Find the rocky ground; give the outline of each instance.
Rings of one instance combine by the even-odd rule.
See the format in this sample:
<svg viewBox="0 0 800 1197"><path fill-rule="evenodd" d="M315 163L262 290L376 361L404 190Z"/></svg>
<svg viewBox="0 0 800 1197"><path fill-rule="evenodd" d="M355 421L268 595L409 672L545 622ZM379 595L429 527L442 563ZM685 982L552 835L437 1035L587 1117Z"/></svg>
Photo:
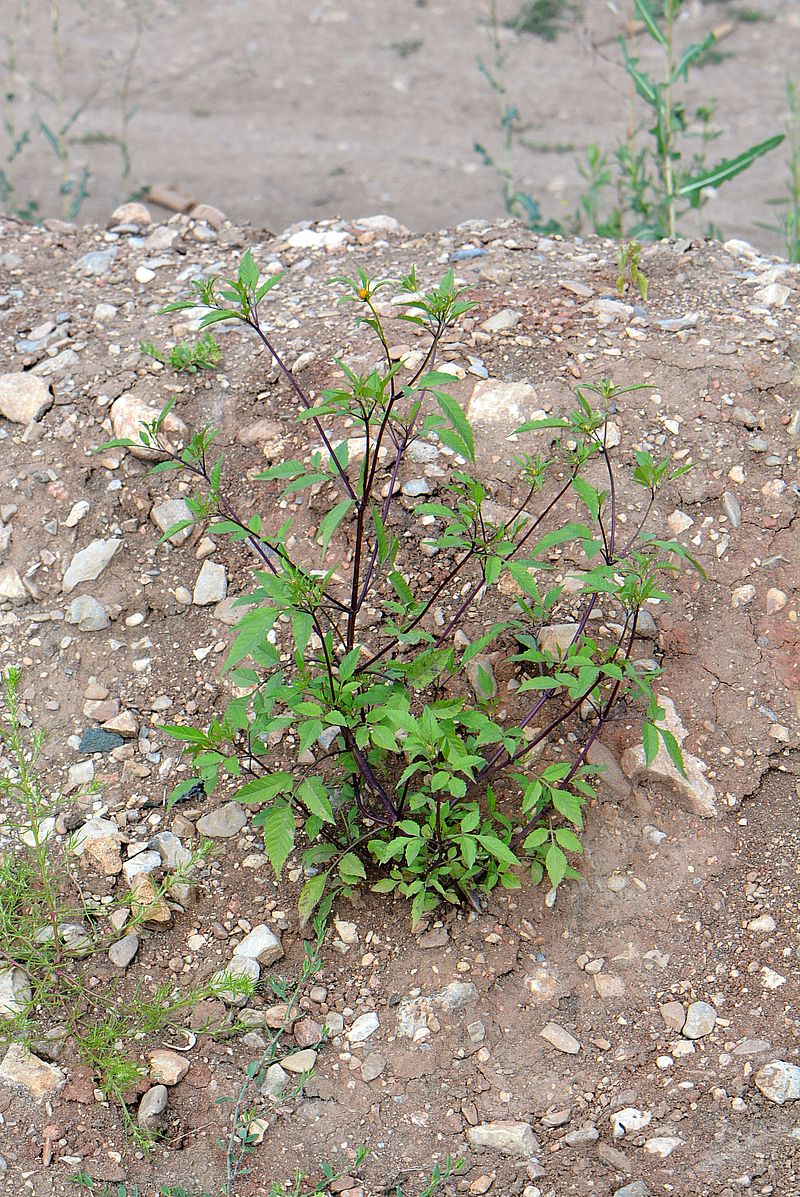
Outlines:
<svg viewBox="0 0 800 1197"><path fill-rule="evenodd" d="M483 476L502 500L511 428L533 411L568 411L575 382L608 373L619 383L650 382L611 413L623 461L640 446L698 462L660 501L651 526L684 538L709 576L680 575L673 604L655 606L643 650L663 663L664 706L691 765L685 782L662 760L643 770L631 717L611 725L601 748L608 769L588 810L583 879L548 896L543 888L493 897L484 913L448 910L411 933L406 908L368 894L336 909L315 977L274 1080L250 1100L263 1137L236 1192L261 1194L270 1183L366 1144L372 1153L343 1187L352 1196L420 1192L436 1159L465 1160L444 1192L622 1197L800 1193L798 962L798 654L797 451L800 422L799 268L760 256L744 242L659 244L646 250L649 302L615 295L616 247L538 239L516 224L474 221L439 234L414 237L389 217L293 227L277 237L230 225L214 208L154 225L137 205L100 228L0 224L0 665L23 664L25 709L34 727L47 728L47 784L65 795L53 842L78 831L80 891L100 903L145 890L204 836L217 851L195 870L192 892L174 895L159 924L122 938L90 966L94 983L127 992L163 981L200 984L237 957L260 986L247 1005L247 1033L225 1037L235 1004L217 1001L188 1015L189 1051L157 1037L136 1046L152 1080L137 1115L163 1135L151 1158L127 1148L120 1120L65 1043L35 1057L11 1046L0 1064L0 1149L9 1192L72 1193L69 1176L82 1168L99 1182L129 1180L147 1194L168 1183L217 1194L225 1175L226 1096L235 1094L275 1015L269 978L297 976L305 946L294 908L302 870L275 884L248 811L220 794L165 808L164 798L184 769L161 721L203 723L229 693L220 668L250 564L197 530L157 547L187 492L176 474L146 476L147 464L119 450L92 450L172 394L184 425L216 424L240 506L268 512L278 486L251 483L247 474L302 448L290 390L240 332L221 326L222 362L214 373L178 376L139 352L140 340L177 341L192 332L184 314L155 315L200 273L229 272L247 247L263 269L288 270L268 310L275 335L304 385L322 387L333 377L332 357L371 361L371 350L326 283L347 269L394 276L414 263L426 283L452 265L481 305L443 352L458 395L478 426ZM434 446L402 481L410 536L416 495L434 490L448 463ZM295 507L298 535L317 523L312 497ZM413 364L414 338L397 326L397 354ZM72 806L69 794L94 779L101 792ZM514 679L501 658L493 660L501 694ZM286 1074L315 1070L294 1097ZM4 1004L15 1001L9 970L0 974ZM475 608L464 630L479 635L484 615Z"/></svg>

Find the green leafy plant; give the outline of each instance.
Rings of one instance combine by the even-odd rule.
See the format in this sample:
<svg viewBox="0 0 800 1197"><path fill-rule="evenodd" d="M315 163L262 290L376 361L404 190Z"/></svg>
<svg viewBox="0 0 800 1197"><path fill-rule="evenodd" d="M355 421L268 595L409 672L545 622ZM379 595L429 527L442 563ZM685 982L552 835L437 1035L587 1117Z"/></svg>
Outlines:
<svg viewBox="0 0 800 1197"><path fill-rule="evenodd" d="M139 350L162 364L168 364L175 372L195 373L199 370L216 368L221 358L221 347L212 334L207 333L192 344L185 342L180 342L167 351L158 349L154 343L147 341L140 342Z"/></svg>
<svg viewBox="0 0 800 1197"><path fill-rule="evenodd" d="M636 241L621 245L617 258L617 269L616 290L620 296L624 294L626 290L637 290L643 302L647 300L649 282L640 265L642 252L642 245Z"/></svg>
<svg viewBox="0 0 800 1197"><path fill-rule="evenodd" d="M180 453L166 446L160 433L171 404L140 432L140 442L162 455L154 471L185 470L201 487L188 506L210 533L245 545L257 556L254 583L225 665L241 692L207 729L170 724L210 794L223 776L236 779L238 800L253 805L272 867L280 875L302 827L307 845L302 856L306 876L299 902L302 918L369 879L380 894L395 891L410 899L413 922L442 902L457 903L499 886L517 889L525 856L534 882L546 875L552 887L577 874L567 855L579 853L583 803L592 792L586 754L620 701L643 704L645 753L651 761L661 740L680 768L679 745L658 723L661 715L648 673L634 663L632 653L640 610L649 600L667 600L660 579L694 560L678 542L656 538L643 530L658 489L691 466L675 469L638 450L632 477L647 497L643 513L622 517L615 467L606 444L606 408L640 386L618 387L605 378L576 388L577 406L569 416L525 422L516 435L534 434L540 450L517 457L520 493L501 515L477 472L475 434L459 403L446 391L452 377L433 368L438 345L473 305L450 271L435 287L422 288L414 270L396 283L359 274L334 280L384 352L385 364L360 374L338 360L339 381L312 399L285 365L259 315L259 305L281 276L263 280L249 251L234 278L194 283L192 298L168 305L166 312L204 305L203 324L235 319L268 347L321 446L255 474L254 480L280 485L285 501L313 487L325 496L325 509L312 536L317 561L299 560L289 548L291 523L239 515L223 484L223 459L209 455L215 431L201 428ZM410 520L398 508L401 469L412 446L421 440L437 444L455 463L436 500L414 505ZM426 335L429 349L408 381L401 381L377 298L391 288L394 312ZM488 650L493 643L515 664L520 677L515 715L497 713ZM474 603L491 593L500 617L473 643L453 639ZM553 577L553 553L585 559L577 598ZM438 578L426 588L415 578L411 545L442 555ZM314 764L278 769L272 739L290 731L293 759L312 754ZM618 609L613 632L602 636L589 621L600 603ZM547 631L569 616L569 633L560 639ZM195 783L187 778L172 793L177 797Z"/></svg>

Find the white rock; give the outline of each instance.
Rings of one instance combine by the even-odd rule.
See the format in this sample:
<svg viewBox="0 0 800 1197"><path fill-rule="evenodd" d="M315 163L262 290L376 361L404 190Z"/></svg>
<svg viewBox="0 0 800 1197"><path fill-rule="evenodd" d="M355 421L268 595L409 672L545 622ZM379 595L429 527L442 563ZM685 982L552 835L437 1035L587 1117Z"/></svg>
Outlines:
<svg viewBox="0 0 800 1197"><path fill-rule="evenodd" d="M156 1129L161 1116L166 1110L168 1098L168 1091L165 1085L157 1084L148 1089L141 1099L137 1115L138 1124L144 1130L151 1131Z"/></svg>
<svg viewBox="0 0 800 1197"><path fill-rule="evenodd" d="M764 988L772 991L776 990L785 984L787 979L784 975L778 973L765 965L760 971L761 983Z"/></svg>
<svg viewBox="0 0 800 1197"><path fill-rule="evenodd" d="M171 527L186 520L192 520L192 514L185 500L168 498L154 505L150 513L150 519L162 533L166 533ZM169 537L169 543L177 546L183 543L190 535L193 527L189 526Z"/></svg>
<svg viewBox="0 0 800 1197"><path fill-rule="evenodd" d="M0 415L9 421L26 425L34 421L38 421L53 404L53 396L48 383L29 372L23 373L9 373L0 375Z"/></svg>
<svg viewBox="0 0 800 1197"><path fill-rule="evenodd" d="M117 313L116 306L106 303L98 303L93 310L93 318L95 322L101 324L113 320Z"/></svg>
<svg viewBox="0 0 800 1197"><path fill-rule="evenodd" d="M791 289L785 285L774 282L756 290L754 297L759 304L769 307L784 307L791 294Z"/></svg>
<svg viewBox="0 0 800 1197"><path fill-rule="evenodd" d="M276 1097L285 1091L289 1082L289 1076L280 1064L274 1063L267 1070L262 1088L268 1095Z"/></svg>
<svg viewBox="0 0 800 1197"><path fill-rule="evenodd" d="M134 277L137 282L141 284L147 284L153 281L156 276L156 272L149 268L143 265L141 265L136 269Z"/></svg>
<svg viewBox="0 0 800 1197"><path fill-rule="evenodd" d="M18 572L13 566L8 564L0 566L0 600L5 600L13 602L25 602L31 597L25 588Z"/></svg>
<svg viewBox="0 0 800 1197"><path fill-rule="evenodd" d="M685 777L680 773L669 756L664 745L660 741L657 755L650 765L646 764L644 751L641 745L632 746L624 754L621 762L623 770L629 778L646 782L662 782L674 793L682 805L692 813L704 817L712 817L717 814L716 791L705 775L708 767L704 762L682 748ZM661 725L672 733L681 747L687 734L686 730L671 699L667 695L660 694L657 701L666 713Z"/></svg>
<svg viewBox="0 0 800 1197"><path fill-rule="evenodd" d="M509 308L503 309L487 320L480 327L488 333L494 333L512 330L519 324L522 318L521 313Z"/></svg>
<svg viewBox="0 0 800 1197"><path fill-rule="evenodd" d="M776 923L772 915L766 914L748 921L747 926L748 930L761 933L762 932L768 933L773 932L776 928Z"/></svg>
<svg viewBox="0 0 800 1197"><path fill-rule="evenodd" d="M378 1030L380 1023L378 1014L374 1012L370 1012L362 1015L355 1019L348 1031L346 1037L351 1044L357 1044L365 1042L368 1039Z"/></svg>
<svg viewBox="0 0 800 1197"><path fill-rule="evenodd" d="M247 825L247 817L241 805L235 802L228 802L219 808L204 815L197 822L196 827L200 834L209 838L224 839L233 837Z"/></svg>
<svg viewBox="0 0 800 1197"><path fill-rule="evenodd" d="M685 1037L694 1040L704 1037L712 1033L716 1022L717 1013L713 1006L703 1001L690 1003L687 1011L686 1019L681 1032Z"/></svg>
<svg viewBox="0 0 800 1197"><path fill-rule="evenodd" d="M215 973L211 980L211 984L217 996L228 1005L235 1006L244 1006L249 999L249 992L239 992L230 987L230 979L242 977L254 985L260 979L260 967L257 961L250 957L240 955L234 956L226 968Z"/></svg>
<svg viewBox="0 0 800 1197"><path fill-rule="evenodd" d="M611 1118L614 1139L622 1139L626 1134L635 1133L647 1127L652 1120L652 1113L648 1111L643 1111L633 1107L627 1107L619 1111L612 1113Z"/></svg>
<svg viewBox="0 0 800 1197"><path fill-rule="evenodd" d="M694 525L694 520L689 514L679 510L674 510L670 515L667 520L668 527L672 536L677 536Z"/></svg>
<svg viewBox="0 0 800 1197"><path fill-rule="evenodd" d="M234 956L245 956L257 960L262 965L267 966L274 963L285 955L280 939L271 928L264 924L258 924L248 933L234 949Z"/></svg>
<svg viewBox="0 0 800 1197"><path fill-rule="evenodd" d="M734 588L731 594L731 605L735 608L740 608L748 606L754 600L756 593L755 586L748 584Z"/></svg>
<svg viewBox="0 0 800 1197"><path fill-rule="evenodd" d="M666 1159L684 1141L679 1138L668 1136L660 1136L647 1140L644 1145L645 1149L649 1154L657 1156L662 1159Z"/></svg>
<svg viewBox="0 0 800 1197"><path fill-rule="evenodd" d="M61 1069L40 1059L20 1044L14 1042L8 1049L0 1067L0 1082L19 1088L23 1088L32 1096L38 1099L49 1098L58 1093L65 1083L66 1077Z"/></svg>
<svg viewBox="0 0 800 1197"><path fill-rule="evenodd" d="M774 1060L760 1068L754 1078L755 1085L769 1101L782 1105L787 1102L800 1100L800 1067L787 1061Z"/></svg>
<svg viewBox="0 0 800 1197"><path fill-rule="evenodd" d="M110 410L110 414L115 437L132 439L137 444L129 450L132 455L142 460L152 461L158 459L160 455L140 444L139 435L141 423L151 423L159 416L161 409L150 405L143 399L131 393L125 393L114 402ZM176 451L182 447L187 435L186 424L171 410L161 427L161 439L171 451Z"/></svg>
<svg viewBox="0 0 800 1197"><path fill-rule="evenodd" d="M227 589L227 575L225 566L206 559L203 564L195 584L192 601L196 606L206 606L215 604L221 601L226 597Z"/></svg>
<svg viewBox="0 0 800 1197"><path fill-rule="evenodd" d="M312 1049L304 1049L293 1053L286 1057L281 1062L282 1068L286 1071L295 1074L299 1074L309 1072L314 1068L317 1057L317 1052Z"/></svg>
<svg viewBox="0 0 800 1197"><path fill-rule="evenodd" d="M111 218L113 224L127 224L136 225L141 228L151 224L152 218L149 210L144 203L136 201L129 201L117 207L113 212Z"/></svg>
<svg viewBox="0 0 800 1197"><path fill-rule="evenodd" d="M23 970L15 967L7 967L0 970L0 1020L11 1019L24 1012L32 998L32 993L29 979Z"/></svg>
<svg viewBox="0 0 800 1197"><path fill-rule="evenodd" d="M469 420L477 425L504 425L511 431L526 419L543 416L543 412L532 411L535 394L534 389L530 384L523 382L505 382L490 378L480 380L476 383L467 407L466 413Z"/></svg>
<svg viewBox="0 0 800 1197"><path fill-rule="evenodd" d="M346 944L353 945L358 942L358 930L355 923L338 919L334 919L334 928L339 938Z"/></svg>
<svg viewBox="0 0 800 1197"><path fill-rule="evenodd" d="M306 229L293 234L288 238L287 243L291 248L300 249L321 249L329 252L342 247L352 240L352 236L345 231L322 230L318 231L310 229Z"/></svg>
<svg viewBox="0 0 800 1197"><path fill-rule="evenodd" d="M152 1079L159 1083L169 1087L176 1085L185 1077L189 1070L190 1064L188 1059L176 1052L166 1049L157 1049L147 1053L150 1064L149 1072Z"/></svg>
<svg viewBox="0 0 800 1197"><path fill-rule="evenodd" d="M568 1054L577 1054L581 1048L579 1041L560 1025L550 1021L540 1032L540 1036L559 1051Z"/></svg>
<svg viewBox="0 0 800 1197"><path fill-rule="evenodd" d="M97 598L91 595L82 595L75 598L68 606L65 613L66 622L77 626L80 631L87 632L102 630L110 626L110 621L107 611Z"/></svg>
<svg viewBox="0 0 800 1197"><path fill-rule="evenodd" d="M62 586L63 593L68 594L83 582L96 580L107 567L123 543L119 538L95 539L74 555L63 577Z"/></svg>
<svg viewBox="0 0 800 1197"><path fill-rule="evenodd" d="M535 1154L537 1146L531 1125L526 1122L496 1121L466 1128L466 1137L471 1147L478 1149L493 1150L505 1155L527 1158Z"/></svg>
<svg viewBox="0 0 800 1197"><path fill-rule="evenodd" d="M136 956L140 943L138 936L133 933L129 933L111 945L108 950L108 959L116 966L120 968L126 968Z"/></svg>

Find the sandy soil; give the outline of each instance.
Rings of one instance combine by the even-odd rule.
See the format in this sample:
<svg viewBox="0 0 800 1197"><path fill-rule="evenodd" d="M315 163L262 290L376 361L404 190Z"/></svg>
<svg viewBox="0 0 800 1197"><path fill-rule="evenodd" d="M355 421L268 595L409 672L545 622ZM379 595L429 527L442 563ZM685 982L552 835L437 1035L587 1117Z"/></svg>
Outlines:
<svg viewBox="0 0 800 1197"><path fill-rule="evenodd" d="M473 217L502 215L502 197L496 176L479 163L474 142L499 150L496 97L476 67L479 56L491 63L486 0L228 0L222 5L204 0L99 0L91 5L62 0L63 122L78 113L68 132L71 172L87 166L91 176L81 218L103 220L114 205L144 185L171 185L258 227L282 228L294 220L387 210L415 230L433 229ZM590 142L612 149L628 128L629 89L616 40L630 14L628 4L588 0L580 17L552 44L530 35L507 36L509 95L520 111L533 152L521 149L516 166L520 183L541 201L544 213L560 218L573 210L580 181L576 162ZM800 14L792 0L757 0L747 11L764 19L744 21L734 3L690 0L679 28L682 45L730 22L734 31L719 44L722 60L693 73L686 105L717 103L714 126L724 130L710 154L732 155L779 130L786 105L784 76L795 71L800 43ZM44 215L58 214L59 165L35 121L58 125L52 96L56 83L46 4L15 26L13 0L0 4L8 38L18 29L12 113L18 134L30 127L31 139L16 162L18 203L37 200ZM738 235L777 253L779 240L757 227L776 215L766 202L781 193L785 169L779 151L721 190L703 214L731 236ZM651 44L641 39L642 62L655 68ZM128 148L130 171L123 179L120 143ZM509 16L516 8L506 1L499 12Z"/></svg>

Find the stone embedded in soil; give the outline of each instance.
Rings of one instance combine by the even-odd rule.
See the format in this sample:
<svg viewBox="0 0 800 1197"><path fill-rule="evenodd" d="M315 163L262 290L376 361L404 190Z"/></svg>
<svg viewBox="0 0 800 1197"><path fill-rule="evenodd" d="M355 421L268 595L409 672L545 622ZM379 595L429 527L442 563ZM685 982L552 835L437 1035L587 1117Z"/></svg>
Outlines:
<svg viewBox="0 0 800 1197"><path fill-rule="evenodd" d="M282 1068L280 1064L274 1063L267 1070L263 1084L262 1089L266 1094L277 1097L285 1091L289 1083L289 1077L286 1071Z"/></svg>
<svg viewBox="0 0 800 1197"><path fill-rule="evenodd" d="M624 997L626 990L624 979L620 977L602 973L596 973L593 978L596 991L600 998L607 999Z"/></svg>
<svg viewBox="0 0 800 1197"><path fill-rule="evenodd" d="M124 744L124 738L117 733L98 728L88 728L82 735L77 751L85 755L92 755L96 753L108 753Z"/></svg>
<svg viewBox="0 0 800 1197"><path fill-rule="evenodd" d="M386 1060L379 1052L371 1052L362 1063L361 1068L361 1074L362 1078L366 1083L370 1083L382 1075L386 1067Z"/></svg>
<svg viewBox="0 0 800 1197"><path fill-rule="evenodd" d="M736 496L733 492L727 491L723 493L721 501L723 510L732 528L739 529L741 526L742 513L740 504Z"/></svg>
<svg viewBox="0 0 800 1197"><path fill-rule="evenodd" d="M660 1013L665 1024L668 1029L678 1032L682 1030L686 1021L686 1012L682 1004L676 1001L672 1001L660 1005Z"/></svg>
<svg viewBox="0 0 800 1197"><path fill-rule="evenodd" d="M531 1124L526 1122L502 1121L494 1121L467 1128L466 1133L467 1140L472 1148L497 1151L502 1154L519 1158L527 1158L533 1155L538 1148Z"/></svg>
<svg viewBox="0 0 800 1197"><path fill-rule="evenodd" d="M364 1042L368 1039L379 1029L380 1021L378 1014L374 1012L370 1012L357 1017L350 1027L347 1032L346 1037L351 1044L359 1044Z"/></svg>
<svg viewBox="0 0 800 1197"><path fill-rule="evenodd" d="M643 1111L634 1107L627 1107L613 1113L610 1118L613 1129L613 1136L615 1140L623 1138L626 1134L635 1133L646 1128L652 1120L652 1113L648 1111Z"/></svg>
<svg viewBox="0 0 800 1197"><path fill-rule="evenodd" d="M108 539L96 539L73 556L62 580L62 590L64 594L69 594L79 585L87 581L94 581L104 572L123 543L121 539L112 537Z"/></svg>
<svg viewBox="0 0 800 1197"><path fill-rule="evenodd" d="M247 817L241 805L232 801L204 815L197 821L196 828L201 835L214 839L226 839L237 835L247 824Z"/></svg>
<svg viewBox="0 0 800 1197"><path fill-rule="evenodd" d="M443 1009L449 1011L456 1011L464 1008L477 998L477 987L471 982L463 982L455 981L445 985L442 989L432 996L431 1001Z"/></svg>
<svg viewBox="0 0 800 1197"><path fill-rule="evenodd" d="M284 950L280 939L271 928L264 924L259 924L250 931L233 950L234 956L244 956L257 960L262 966L269 966L284 956Z"/></svg>
<svg viewBox="0 0 800 1197"><path fill-rule="evenodd" d="M133 440L137 444L128 450L133 456L146 461L158 460L160 454L141 444L139 434L142 423L150 424L160 416L161 408L151 406L143 399L131 393L126 393L118 397L111 407L110 413L115 437ZM170 451L177 451L182 447L188 432L185 423L171 410L161 425L161 440Z"/></svg>
<svg viewBox="0 0 800 1197"><path fill-rule="evenodd" d="M559 993L560 985L557 973L553 967L543 964L536 968L532 973L525 976L524 981L524 986L529 998L538 1004L545 1005L554 1003Z"/></svg>
<svg viewBox="0 0 800 1197"><path fill-rule="evenodd" d="M32 992L30 982L25 972L17 967L0 968L0 1020L7 1019L12 1019L23 1013L32 999Z"/></svg>
<svg viewBox="0 0 800 1197"><path fill-rule="evenodd" d="M157 927L163 927L171 923L171 912L163 898L159 895L151 878L143 871L134 876L130 882L131 910L135 915L144 917L147 925L153 925Z"/></svg>
<svg viewBox="0 0 800 1197"><path fill-rule="evenodd" d="M534 388L526 382L505 382L491 378L476 382L466 412L469 421L477 425L507 425L509 431L524 420L544 415L546 413L532 411L535 395Z"/></svg>
<svg viewBox="0 0 800 1197"><path fill-rule="evenodd" d="M148 1052L149 1072L151 1078L160 1084L171 1087L179 1083L188 1073L190 1065L188 1059L176 1052L166 1049L157 1049Z"/></svg>
<svg viewBox="0 0 800 1197"><path fill-rule="evenodd" d="M212 985L218 997L229 1006L244 1006L249 999L249 994L260 978L260 967L258 961L248 956L234 956L226 967L213 975L212 980ZM244 978L249 984L247 990L241 991L232 985L231 980L237 978Z"/></svg>
<svg viewBox="0 0 800 1197"><path fill-rule="evenodd" d="M540 630L538 638L540 646L543 652L549 653L556 657L565 656L570 646L579 632L580 624L573 622L566 622L547 625Z"/></svg>
<svg viewBox="0 0 800 1197"><path fill-rule="evenodd" d="M64 1072L57 1066L40 1059L20 1044L14 1042L8 1049L0 1065L0 1082L12 1086L25 1089L32 1097L39 1099L53 1097L64 1086L66 1079Z"/></svg>
<svg viewBox="0 0 800 1197"><path fill-rule="evenodd" d="M0 600L6 600L16 603L28 601L31 597L26 589L18 572L11 564L0 565Z"/></svg>
<svg viewBox="0 0 800 1197"><path fill-rule="evenodd" d="M645 1151L662 1159L666 1159L678 1147L684 1142L681 1139L673 1136L658 1136L646 1141L644 1145Z"/></svg>
<svg viewBox="0 0 800 1197"><path fill-rule="evenodd" d="M8 373L0 375L0 416L12 422L26 425L39 420L53 404L53 396L49 384L42 379L30 373Z"/></svg>
<svg viewBox="0 0 800 1197"><path fill-rule="evenodd" d="M225 566L207 560L204 561L194 587L192 599L193 604L197 606L206 606L218 603L225 599L227 591L227 575Z"/></svg>
<svg viewBox="0 0 800 1197"><path fill-rule="evenodd" d="M157 1084L148 1089L141 1099L137 1115L137 1121L140 1128L146 1131L152 1131L156 1130L167 1107L168 1097L168 1088L162 1084Z"/></svg>
<svg viewBox="0 0 800 1197"><path fill-rule="evenodd" d="M577 1054L580 1050L581 1046L578 1040L563 1027L553 1022L548 1022L540 1032L539 1035L559 1051L568 1054Z"/></svg>
<svg viewBox="0 0 800 1197"><path fill-rule="evenodd" d="M510 308L506 308L499 311L493 316L481 324L482 330L489 333L497 333L512 330L519 324L522 318L521 313Z"/></svg>
<svg viewBox="0 0 800 1197"><path fill-rule="evenodd" d="M564 1136L564 1142L569 1146L573 1147L586 1146L591 1143L596 1142L599 1138L599 1131L592 1123L571 1132Z"/></svg>
<svg viewBox="0 0 800 1197"><path fill-rule="evenodd" d="M140 941L136 934L132 933L125 936L111 945L108 950L108 958L115 966L124 969L130 964L138 952Z"/></svg>
<svg viewBox="0 0 800 1197"><path fill-rule="evenodd" d="M652 1197L650 1189L644 1181L637 1180L620 1188L614 1192L613 1197Z"/></svg>
<svg viewBox="0 0 800 1197"><path fill-rule="evenodd" d="M601 793L606 790L613 798L624 799L630 796L632 792L632 787L623 774L619 761L612 751L596 739L590 746L587 753L587 760L590 764L602 766L602 770L597 779Z"/></svg>
<svg viewBox="0 0 800 1197"><path fill-rule="evenodd" d="M772 915L766 914L753 919L749 920L747 924L747 929L754 932L763 933L770 933L776 929L776 923Z"/></svg>
<svg viewBox="0 0 800 1197"><path fill-rule="evenodd" d="M712 1033L716 1022L717 1012L710 1004L702 1001L691 1003L687 1011L686 1020L682 1029L682 1034L687 1038L694 1040L704 1037Z"/></svg>
<svg viewBox="0 0 800 1197"><path fill-rule="evenodd" d="M311 1071L315 1065L317 1057L317 1052L311 1049L306 1049L293 1053L283 1058L281 1062L282 1068L286 1071L293 1074L299 1074Z"/></svg>
<svg viewBox="0 0 800 1197"><path fill-rule="evenodd" d="M177 835L170 831L164 831L156 834L150 841L148 846L159 853L164 867L170 870L180 869L188 865L191 859L191 852L183 846Z"/></svg>
<svg viewBox="0 0 800 1197"><path fill-rule="evenodd" d="M162 865L161 855L156 851L143 851L124 861L123 870L126 880L129 884L138 874L151 874Z"/></svg>
<svg viewBox="0 0 800 1197"><path fill-rule="evenodd" d="M688 811L701 817L714 817L717 813L715 789L705 775L707 771L706 764L686 750L682 749L685 776L681 774L671 759L661 740L655 759L648 766L642 745L638 744L627 749L622 758L622 768L627 777L635 781L664 783ZM665 712L664 718L660 725L673 734L680 746L684 742L687 732L671 699L666 695L658 694L658 702Z"/></svg>
<svg viewBox="0 0 800 1197"><path fill-rule="evenodd" d="M770 1101L778 1105L800 1100L800 1067L787 1061L774 1060L760 1068L754 1077L754 1082L762 1094Z"/></svg>
<svg viewBox="0 0 800 1197"><path fill-rule="evenodd" d="M93 595L82 595L75 598L68 606L65 613L66 622L77 626L80 631L89 632L103 630L110 626L110 619L104 606Z"/></svg>
<svg viewBox="0 0 800 1197"><path fill-rule="evenodd" d="M470 659L466 666L466 673L470 684L477 698L483 700L494 698L497 693L497 685L491 660L486 654L478 654Z"/></svg>
<svg viewBox="0 0 800 1197"><path fill-rule="evenodd" d="M176 524L187 520L192 521L192 514L185 500L168 498L154 505L150 513L150 519L163 534ZM177 546L185 542L192 533L191 525L169 536L169 543Z"/></svg>

